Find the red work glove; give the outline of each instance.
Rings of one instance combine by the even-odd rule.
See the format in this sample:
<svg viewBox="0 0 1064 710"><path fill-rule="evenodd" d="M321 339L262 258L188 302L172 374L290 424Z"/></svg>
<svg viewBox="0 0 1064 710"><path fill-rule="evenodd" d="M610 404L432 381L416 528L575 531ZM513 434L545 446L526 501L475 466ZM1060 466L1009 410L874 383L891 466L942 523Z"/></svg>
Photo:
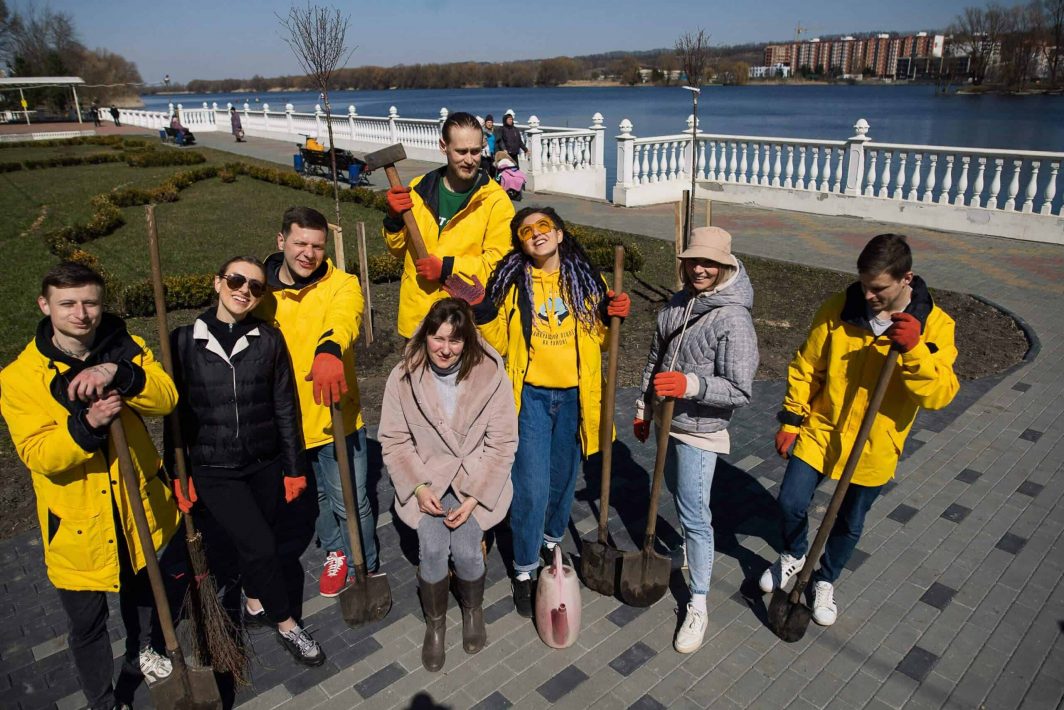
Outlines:
<svg viewBox="0 0 1064 710"><path fill-rule="evenodd" d="M630 297L624 292L616 294L610 289L606 296L610 299L607 309L607 314L611 317L615 316L625 318L630 314L631 302Z"/></svg>
<svg viewBox="0 0 1064 710"><path fill-rule="evenodd" d="M450 297L462 300L471 306L475 306L479 304L483 301L485 294L484 286L476 275L472 276L472 283L466 282L463 277L457 274L453 274L445 280L443 287Z"/></svg>
<svg viewBox="0 0 1064 710"><path fill-rule="evenodd" d="M422 259L417 259L415 262L416 271L419 276L427 280L435 281L439 280L442 272L443 264L442 259L434 255L430 255Z"/></svg>
<svg viewBox="0 0 1064 710"><path fill-rule="evenodd" d="M682 398L686 391L688 383L686 376L682 372L676 371L659 372L653 379L653 385L657 396L662 397Z"/></svg>
<svg viewBox="0 0 1064 710"><path fill-rule="evenodd" d="M650 434L651 421L645 420L636 417L633 422L633 429L635 437L642 443L645 443Z"/></svg>
<svg viewBox="0 0 1064 710"><path fill-rule="evenodd" d="M284 477L285 499L286 503L290 503L298 498L307 488L307 481L305 476L289 477Z"/></svg>
<svg viewBox="0 0 1064 710"><path fill-rule="evenodd" d="M413 203L409 187L400 186L390 187L386 195L389 215L396 218L403 212L412 209Z"/></svg>
<svg viewBox="0 0 1064 710"><path fill-rule="evenodd" d="M186 497L182 491L179 478L175 478L172 482L173 493L179 509L183 513L190 513L194 503L198 502L198 497L196 493L194 483L191 478L187 478L188 488L188 497Z"/></svg>
<svg viewBox="0 0 1064 710"><path fill-rule="evenodd" d="M789 459L789 451L795 442L798 434L794 432L788 432L781 429L776 435L775 440L775 446L779 456L785 459Z"/></svg>
<svg viewBox="0 0 1064 710"><path fill-rule="evenodd" d="M313 391L315 403L327 406L338 403L342 395L348 392L348 387L345 379L343 363L341 359L330 353L319 353L314 359L310 374L306 375L305 381L313 381Z"/></svg>
<svg viewBox="0 0 1064 710"><path fill-rule="evenodd" d="M911 351L919 343L921 331L921 324L917 318L908 313L901 312L891 315L893 324L885 333L890 339L895 347L903 353Z"/></svg>

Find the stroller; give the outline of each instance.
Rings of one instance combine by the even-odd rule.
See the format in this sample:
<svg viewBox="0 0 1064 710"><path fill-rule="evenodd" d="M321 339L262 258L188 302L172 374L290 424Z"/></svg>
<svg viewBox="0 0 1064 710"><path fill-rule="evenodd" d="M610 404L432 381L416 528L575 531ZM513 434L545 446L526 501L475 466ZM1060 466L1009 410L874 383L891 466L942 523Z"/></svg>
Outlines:
<svg viewBox="0 0 1064 710"><path fill-rule="evenodd" d="M495 164L497 171L496 179L513 201L521 201L523 196L523 190L527 180L526 176L517 166L506 151L498 151L495 156Z"/></svg>

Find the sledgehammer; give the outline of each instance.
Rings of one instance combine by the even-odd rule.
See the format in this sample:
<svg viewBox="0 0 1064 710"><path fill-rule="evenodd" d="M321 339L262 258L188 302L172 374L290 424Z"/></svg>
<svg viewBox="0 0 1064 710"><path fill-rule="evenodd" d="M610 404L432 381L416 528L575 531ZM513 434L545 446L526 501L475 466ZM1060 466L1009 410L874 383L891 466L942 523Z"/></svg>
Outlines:
<svg viewBox="0 0 1064 710"><path fill-rule="evenodd" d="M394 164L406 158L405 150L401 142L388 147L366 154L363 158L367 165L367 170L383 169L391 187L403 186ZM408 236L408 240L412 244L416 259L422 259L429 256L412 211L408 210L401 214Z"/></svg>

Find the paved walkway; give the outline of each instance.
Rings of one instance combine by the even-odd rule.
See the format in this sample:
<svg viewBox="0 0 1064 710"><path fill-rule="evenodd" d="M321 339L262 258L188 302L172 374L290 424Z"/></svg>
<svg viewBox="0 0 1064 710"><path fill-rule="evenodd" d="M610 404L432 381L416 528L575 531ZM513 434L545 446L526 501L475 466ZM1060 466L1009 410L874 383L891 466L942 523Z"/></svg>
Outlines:
<svg viewBox="0 0 1064 710"><path fill-rule="evenodd" d="M380 516L378 531L396 605L385 621L355 630L345 626L334 602L315 596L320 551L307 552L304 617L330 656L319 669L297 669L267 634L253 638L260 655L252 686L238 691L235 702L246 708L528 707L595 708L733 707L926 708L1053 708L1064 700L1064 483L1061 460L1064 455L1064 247L908 229L916 255L916 270L934 286L974 293L1013 311L1029 325L1039 342L1029 361L998 378L963 384L959 399L945 411L919 417L894 484L870 512L859 548L837 587L840 620L827 630L815 626L796 644L781 643L765 626L765 597L750 593L751 583L777 554L774 500L783 469L771 446L782 383L757 383L754 405L740 412L733 423L733 453L718 466L713 489L717 558L710 597L710 628L704 648L688 657L674 653L670 644L686 594L680 573L673 574L672 593L650 608L636 609L584 589L583 624L578 644L562 652L540 643L530 623L513 614L505 572L497 552L491 550L486 598L489 648L468 657L460 649L460 614L449 612L447 665L438 675L423 670L419 658L422 625L414 588L414 551L387 511ZM5 706L74 708L81 700L65 646L63 613L43 573L36 531L0 544L0 563L5 571L0 613L7 632L0 639L0 688ZM727 205L715 209L714 222L733 231L737 252L850 271L866 238L890 226ZM633 550L641 534L652 448L633 441L629 428L631 392L621 392L611 532L620 547ZM672 208L628 210L566 197L533 196L556 207L569 221L617 227L671 240ZM593 533L598 485L593 463L587 467L587 487L578 489L572 527L576 537ZM285 147L254 138L249 144L219 146L286 163ZM668 500L662 509L665 539L675 535L676 513ZM386 511L392 495L386 477L377 482L377 499ZM205 134L202 143L212 145L222 136ZM814 501L822 507L829 493L821 491Z"/></svg>

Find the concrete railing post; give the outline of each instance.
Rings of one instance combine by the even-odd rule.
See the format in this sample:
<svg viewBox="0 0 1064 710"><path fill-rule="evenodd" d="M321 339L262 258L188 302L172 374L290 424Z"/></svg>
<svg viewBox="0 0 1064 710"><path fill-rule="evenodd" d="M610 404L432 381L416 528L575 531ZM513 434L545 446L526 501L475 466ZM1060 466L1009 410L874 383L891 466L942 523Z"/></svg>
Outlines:
<svg viewBox="0 0 1064 710"><path fill-rule="evenodd" d="M592 165L600 168L604 166L605 136L604 118L601 113L597 112L592 117L593 124L590 128L594 131L591 155L592 156L591 163Z"/></svg>
<svg viewBox="0 0 1064 710"><path fill-rule="evenodd" d="M314 108L315 118L315 137L320 141L325 137L322 132L322 119L324 114L320 104L316 104Z"/></svg>
<svg viewBox="0 0 1064 710"><path fill-rule="evenodd" d="M269 128L269 103L264 103L262 108L264 121L263 122L263 130L268 132Z"/></svg>
<svg viewBox="0 0 1064 710"><path fill-rule="evenodd" d="M388 119L389 139L390 144L400 143L399 138L397 122L399 115L396 106L390 106L389 109Z"/></svg>
<svg viewBox="0 0 1064 710"><path fill-rule="evenodd" d="M352 104L348 106L348 113L347 117L348 121L350 138L352 141L356 140L355 127L355 119L357 114L355 105Z"/></svg>
<svg viewBox="0 0 1064 710"><path fill-rule="evenodd" d="M288 103L285 105L286 121L286 125L287 133L294 134L294 128L293 117L294 107L292 103Z"/></svg>
<svg viewBox="0 0 1064 710"><path fill-rule="evenodd" d="M870 140L868 134L869 124L865 119L861 118L854 124L855 134L847 140L848 165L843 187L845 195L859 196L861 183L864 173L864 143Z"/></svg>
<svg viewBox="0 0 1064 710"><path fill-rule="evenodd" d="M528 139L527 147L531 154L530 167L529 175L540 175L544 173L543 157L542 152L542 135L543 131L540 127L540 121L537 116L533 115L528 120L528 128L525 133Z"/></svg>

